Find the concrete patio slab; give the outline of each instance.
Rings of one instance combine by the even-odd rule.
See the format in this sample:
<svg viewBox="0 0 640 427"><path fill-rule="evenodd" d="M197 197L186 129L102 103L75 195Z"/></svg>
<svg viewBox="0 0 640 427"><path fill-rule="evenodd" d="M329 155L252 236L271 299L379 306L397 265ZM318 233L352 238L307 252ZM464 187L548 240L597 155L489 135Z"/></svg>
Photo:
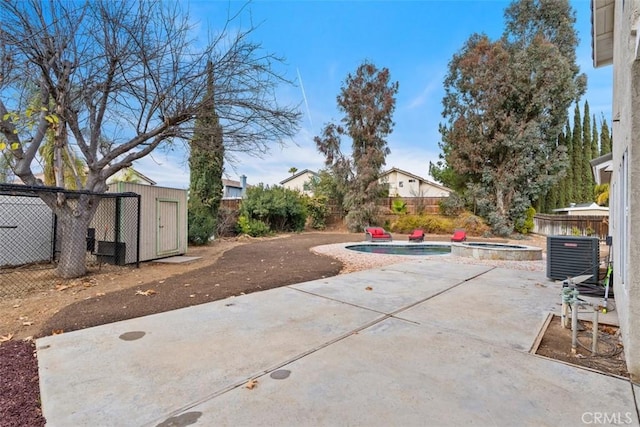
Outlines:
<svg viewBox="0 0 640 427"><path fill-rule="evenodd" d="M456 330L487 342L524 351L528 351L539 332L549 312L559 312L560 288L554 283L547 280L543 273L496 268L472 279L462 285L455 288L424 303L397 314L401 318L424 324L429 324L445 330Z"/></svg>
<svg viewBox="0 0 640 427"><path fill-rule="evenodd" d="M324 279L293 285L292 288L388 314L409 306L453 287L478 274L488 271L492 267L480 266L471 266L466 273L459 269L451 268L451 264L434 262L430 263L416 263L411 262Z"/></svg>
<svg viewBox="0 0 640 427"><path fill-rule="evenodd" d="M198 424L232 426L257 425L335 426L339 425L388 426L583 426L585 414L596 411L611 413L630 414L633 426L638 424L629 382L496 346L453 332L441 332L431 328L393 319L388 319L359 333L282 367L276 380L268 374L258 379L257 387L251 390L241 387L172 415L174 420L186 413L198 418Z"/></svg>
<svg viewBox="0 0 640 427"><path fill-rule="evenodd" d="M50 426L109 426L142 425L185 404L216 393L336 339L380 317L377 313L285 288L268 291L211 303L39 339L37 345L43 409Z"/></svg>
<svg viewBox="0 0 640 427"><path fill-rule="evenodd" d="M559 290L540 273L423 261L401 264L261 292L37 340L42 408L50 426L185 426L190 424L224 426L263 425L273 426L340 425L456 426L461 425L528 426L583 425L592 412L629 415L637 426L636 396L630 382L528 354L546 314L557 306ZM244 385L257 378L257 387L250 389Z"/></svg>
<svg viewBox="0 0 640 427"><path fill-rule="evenodd" d="M391 271L395 271L403 273L414 273L420 275L426 279L443 278L447 278L456 279L460 281L464 280L492 269L493 268L485 265L469 264L462 266L456 263L441 261L439 257L432 257L429 259L422 259L418 257L415 261L404 263L389 265L381 268L381 270Z"/></svg>

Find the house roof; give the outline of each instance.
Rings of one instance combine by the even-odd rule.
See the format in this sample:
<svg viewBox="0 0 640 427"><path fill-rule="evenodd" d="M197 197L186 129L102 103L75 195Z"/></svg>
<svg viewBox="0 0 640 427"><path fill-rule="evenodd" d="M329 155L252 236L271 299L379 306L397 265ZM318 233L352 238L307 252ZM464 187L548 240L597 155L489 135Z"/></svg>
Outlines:
<svg viewBox="0 0 640 427"><path fill-rule="evenodd" d="M242 189L242 185L241 181L232 180L222 178L222 183L224 187L228 187ZM247 184L246 183L246 188L251 188L252 186L253 185Z"/></svg>
<svg viewBox="0 0 640 427"><path fill-rule="evenodd" d="M453 190L435 182L419 176L401 169L393 167L388 170L381 173L380 178L382 178L387 175L391 174L393 172L398 172L418 180L429 184L435 187L449 192L453 192Z"/></svg>
<svg viewBox="0 0 640 427"><path fill-rule="evenodd" d="M318 176L318 173L310 170L309 169L305 169L301 171L279 182L281 183L278 184L282 185L307 173L309 173L313 175L314 176Z"/></svg>
<svg viewBox="0 0 640 427"><path fill-rule="evenodd" d="M553 212L578 211L587 210L598 210L607 211L610 209L607 207L601 206L594 202L589 202L587 203L583 203L573 204L568 207L553 209Z"/></svg>
<svg viewBox="0 0 640 427"><path fill-rule="evenodd" d="M130 170L133 175L141 181L141 183L145 183L149 185L156 185L157 183L153 180L132 167L121 169L121 170L107 179L107 183L117 182L120 175L125 174L127 170Z"/></svg>
<svg viewBox="0 0 640 427"><path fill-rule="evenodd" d="M612 64L613 60L613 41L614 37L613 33L615 5L615 0L591 0L591 28L592 54L593 64L596 68L602 66Z"/></svg>
<svg viewBox="0 0 640 427"><path fill-rule="evenodd" d="M591 166L594 179L598 185L608 183L610 183L613 170L612 153L609 153L602 156L596 158L590 161Z"/></svg>
<svg viewBox="0 0 640 427"><path fill-rule="evenodd" d="M222 179L222 182L224 186L229 187L242 188L241 183L238 181L230 180L226 179Z"/></svg>
<svg viewBox="0 0 640 427"><path fill-rule="evenodd" d="M14 176L13 179L9 184L22 185L24 185L24 183L18 176ZM35 173L34 176L37 180L41 180L44 184L44 173Z"/></svg>

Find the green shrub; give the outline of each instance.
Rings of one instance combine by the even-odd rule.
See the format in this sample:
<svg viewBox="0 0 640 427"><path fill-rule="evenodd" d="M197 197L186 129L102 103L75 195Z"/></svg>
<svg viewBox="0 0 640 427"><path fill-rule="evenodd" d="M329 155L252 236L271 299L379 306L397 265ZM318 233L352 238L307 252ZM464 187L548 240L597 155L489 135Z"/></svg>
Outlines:
<svg viewBox="0 0 640 427"><path fill-rule="evenodd" d="M518 232L522 234L529 234L533 230L534 226L534 218L536 211L531 205L526 211L525 217L517 221L514 228Z"/></svg>
<svg viewBox="0 0 640 427"><path fill-rule="evenodd" d="M419 228L430 234L449 234L455 229L453 219L435 215L406 215L400 217L392 223L389 227L391 231L405 234L410 233L415 229Z"/></svg>
<svg viewBox="0 0 640 427"><path fill-rule="evenodd" d="M403 199L399 198L395 198L394 200L393 198L391 209L394 214L406 214L407 212L407 205L405 201Z"/></svg>
<svg viewBox="0 0 640 427"><path fill-rule="evenodd" d="M206 245L214 234L216 223L209 210L203 205L193 208L188 211L188 240L191 245Z"/></svg>
<svg viewBox="0 0 640 427"><path fill-rule="evenodd" d="M463 212L465 206L464 199L456 193L451 193L448 197L439 201L439 210L440 214L446 216L451 217L456 216Z"/></svg>
<svg viewBox="0 0 640 427"><path fill-rule="evenodd" d="M252 237L260 237L265 236L271 234L269 226L262 221L253 219L249 219L245 216L241 215L238 219L237 225L237 229L240 234L244 234L248 235Z"/></svg>
<svg viewBox="0 0 640 427"><path fill-rule="evenodd" d="M464 229L468 235L478 236L482 236L487 235L490 231L489 227L481 217L472 214L472 213L466 211L461 213L458 217L454 219L454 228L459 229Z"/></svg>
<svg viewBox="0 0 640 427"><path fill-rule="evenodd" d="M305 197L305 204L306 210L311 219L311 227L315 229L322 230L326 227L326 221L329 211L327 204L328 200L326 196L317 196L313 197Z"/></svg>
<svg viewBox="0 0 640 427"><path fill-rule="evenodd" d="M254 220L259 221L266 225L269 230L277 232L284 231L300 231L304 229L307 215L302 195L295 191L276 186L270 187L259 184L259 185L249 188L241 206L241 214L248 219L250 224Z"/></svg>

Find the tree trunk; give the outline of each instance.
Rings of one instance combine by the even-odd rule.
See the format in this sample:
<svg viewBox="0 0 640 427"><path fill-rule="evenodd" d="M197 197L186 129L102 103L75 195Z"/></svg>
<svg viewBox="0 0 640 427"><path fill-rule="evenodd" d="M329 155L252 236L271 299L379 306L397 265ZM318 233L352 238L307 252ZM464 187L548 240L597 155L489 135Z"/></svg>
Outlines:
<svg viewBox="0 0 640 427"><path fill-rule="evenodd" d="M72 200L66 199L64 208L56 209L56 213L58 220L58 230L57 235L60 242L60 250L57 269L56 270L57 275L62 278L74 278L82 276L86 274L86 241L87 229L95 213L99 200L89 200L96 196L81 196L79 200Z"/></svg>
<svg viewBox="0 0 640 427"><path fill-rule="evenodd" d="M505 215L504 194L502 188L498 187L496 189L496 208L500 216L504 217Z"/></svg>

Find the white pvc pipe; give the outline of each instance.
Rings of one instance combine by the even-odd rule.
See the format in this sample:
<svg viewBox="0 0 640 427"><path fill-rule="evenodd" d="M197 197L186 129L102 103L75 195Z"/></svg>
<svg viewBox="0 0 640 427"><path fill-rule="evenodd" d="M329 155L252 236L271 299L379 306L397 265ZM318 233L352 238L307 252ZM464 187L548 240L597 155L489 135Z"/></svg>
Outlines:
<svg viewBox="0 0 640 427"><path fill-rule="evenodd" d="M578 318L578 304L575 300L572 305L571 321L572 327L572 346L571 350L572 354L577 354L577 340Z"/></svg>
<svg viewBox="0 0 640 427"><path fill-rule="evenodd" d="M592 329L592 355L596 355L597 353L598 335L599 325L598 327L599 318L598 320L599 315L599 311L597 306L594 305L594 309Z"/></svg>

